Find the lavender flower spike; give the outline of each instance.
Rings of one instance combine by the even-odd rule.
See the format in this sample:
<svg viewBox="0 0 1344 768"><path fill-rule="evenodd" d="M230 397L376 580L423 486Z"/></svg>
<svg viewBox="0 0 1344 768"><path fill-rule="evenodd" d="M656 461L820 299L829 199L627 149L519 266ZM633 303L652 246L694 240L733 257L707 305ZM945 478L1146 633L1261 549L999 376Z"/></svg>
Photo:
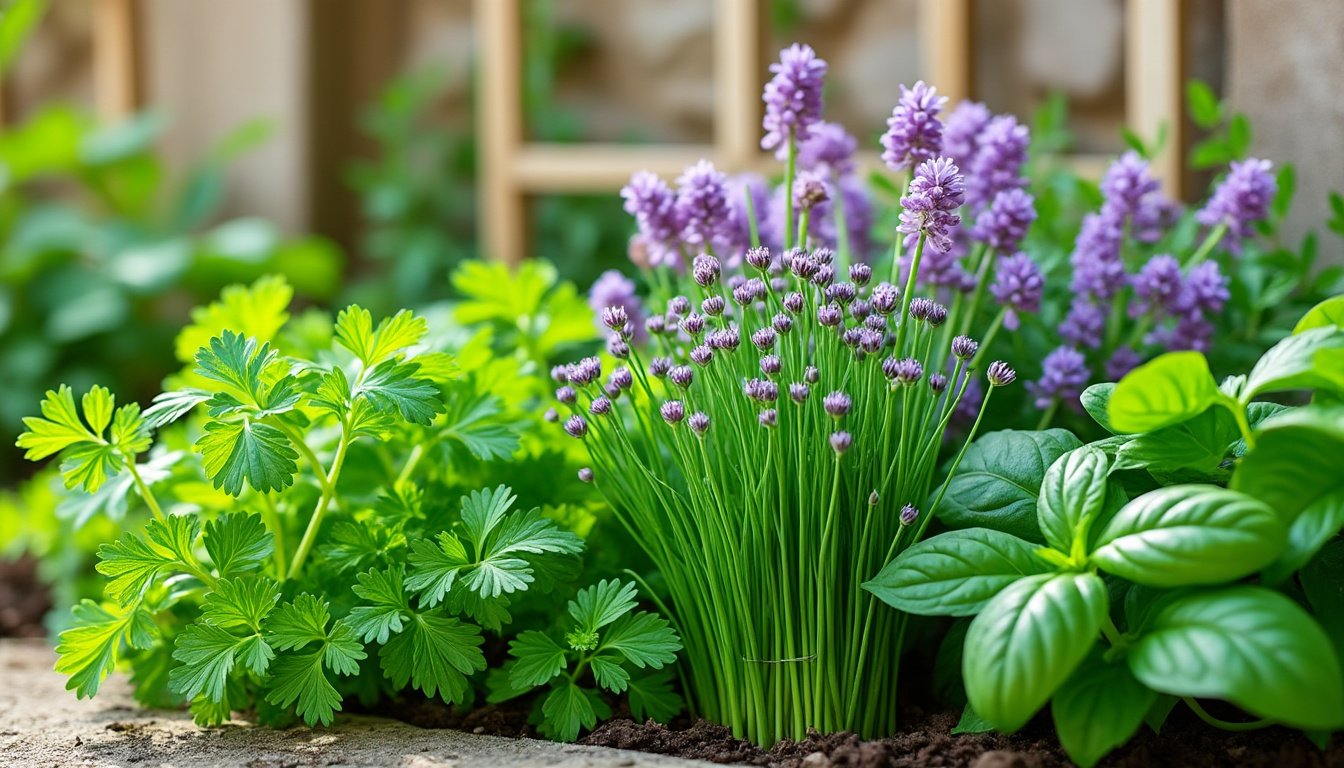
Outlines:
<svg viewBox="0 0 1344 768"><path fill-rule="evenodd" d="M1035 202L1032 195L1017 187L997 193L990 204L978 217L972 234L975 239L986 244L1000 253L1010 253L1017 250L1029 227L1036 218Z"/></svg>
<svg viewBox="0 0 1344 768"><path fill-rule="evenodd" d="M881 138L883 162L893 171L903 171L914 167L937 156L941 150L943 128L938 116L947 99L937 95L936 89L919 80L912 89L901 85L901 95L887 122L888 130Z"/></svg>
<svg viewBox="0 0 1344 768"><path fill-rule="evenodd" d="M808 134L810 127L821 120L823 83L827 70L827 62L817 57L811 46L795 44L781 51L779 62L769 66L774 77L765 85L763 97L765 112L762 125L765 133L760 145L765 150L775 150L781 159L791 139L800 139Z"/></svg>
<svg viewBox="0 0 1344 768"><path fill-rule="evenodd" d="M1277 184L1270 161L1251 158L1244 161L1231 163L1231 170L1215 190L1205 207L1195 215L1199 223L1209 227L1226 224L1230 235L1234 238L1229 244L1229 249L1239 253L1241 240L1252 234L1252 224L1266 217L1270 204L1277 192Z"/></svg>
<svg viewBox="0 0 1344 768"><path fill-rule="evenodd" d="M1032 259L1025 254L1019 253L999 260L994 283L990 286L990 292L1000 305L1009 310L1005 318L1004 327L1011 331L1016 330L1019 326L1018 313L1034 313L1039 311L1044 287L1044 278L1040 269Z"/></svg>
<svg viewBox="0 0 1344 768"><path fill-rule="evenodd" d="M797 161L800 169L815 171L834 178L851 173L855 167L853 156L857 148L857 140L839 124L822 121L811 125L806 135L800 138Z"/></svg>
<svg viewBox="0 0 1344 768"><path fill-rule="evenodd" d="M589 305L597 316L599 330L606 328L616 331L623 331L627 322L633 326L633 338L636 343L642 344L647 340L644 317L644 308L638 295L635 283L617 270L607 270L600 275L589 290ZM606 323L608 309L618 309L625 314L626 318L614 327ZM612 319L617 319L614 313Z"/></svg>
<svg viewBox="0 0 1344 768"><path fill-rule="evenodd" d="M676 205L679 218L682 223L681 239L687 244L694 247L709 247L720 243L731 234L731 218L726 189L726 176L715 169L712 163L703 159L686 169L679 178Z"/></svg>
<svg viewBox="0 0 1344 768"><path fill-rule="evenodd" d="M902 209L898 231L914 237L922 233L927 237L927 241L936 251L947 252L953 245L952 234L962 220L952 212L965 202L964 180L956 165L947 158L937 158L920 164L910 185L907 195L901 198Z"/></svg>
<svg viewBox="0 0 1344 768"><path fill-rule="evenodd" d="M679 266L681 257L677 246L683 226L681 214L676 205L676 193L657 175L647 171L640 171L633 175L629 184L621 190L625 211L636 219L638 230L636 237L646 253L649 266Z"/></svg>
<svg viewBox="0 0 1344 768"><path fill-rule="evenodd" d="M1035 398L1036 408L1048 408L1056 399L1073 405L1088 382L1089 374L1084 356L1075 349L1068 347L1058 347L1046 356L1043 362L1043 373L1041 379L1027 384L1027 389Z"/></svg>
<svg viewBox="0 0 1344 768"><path fill-rule="evenodd" d="M960 166L969 167L978 150L983 132L992 117L990 110L982 103L969 101L962 101L952 110L945 121L941 154L950 158Z"/></svg>
<svg viewBox="0 0 1344 768"><path fill-rule="evenodd" d="M967 192L973 208L977 210L989 204L999 192L1024 186L1026 182L1020 175L1025 162L1029 138L1029 132L1012 115L998 115L989 122L980 138L980 147L969 169L969 188Z"/></svg>

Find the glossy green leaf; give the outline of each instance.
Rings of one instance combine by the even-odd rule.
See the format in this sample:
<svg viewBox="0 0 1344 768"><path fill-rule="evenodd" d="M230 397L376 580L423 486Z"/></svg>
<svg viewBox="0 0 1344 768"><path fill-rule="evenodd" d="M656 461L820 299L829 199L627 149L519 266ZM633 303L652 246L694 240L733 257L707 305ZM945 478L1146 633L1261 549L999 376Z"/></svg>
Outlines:
<svg viewBox="0 0 1344 768"><path fill-rule="evenodd" d="M1085 552L1090 527L1104 509L1108 493L1109 460L1103 450L1090 446L1084 446L1063 455L1052 464L1043 478L1037 506L1038 522L1048 544L1066 555Z"/></svg>
<svg viewBox="0 0 1344 768"><path fill-rule="evenodd" d="M968 631L963 660L963 674L969 703L976 711L999 729L1010 733L1020 728L1043 706L1094 647L1108 609L1107 589L1098 575L1086 573L1065 573L1024 577L1006 588L975 618Z"/></svg>
<svg viewBox="0 0 1344 768"><path fill-rule="evenodd" d="M1242 402L1248 402L1256 396L1269 393L1302 389L1323 388L1335 391L1344 391L1344 340L1344 329L1331 325L1307 329L1283 339L1268 350L1251 370L1241 396Z"/></svg>
<svg viewBox="0 0 1344 768"><path fill-rule="evenodd" d="M1339 328L1344 326L1344 295L1338 295L1325 300L1317 304L1302 317L1293 329L1294 334L1299 334L1316 328L1329 327Z"/></svg>
<svg viewBox="0 0 1344 768"><path fill-rule="evenodd" d="M1321 627L1300 607L1282 595L1263 588L1243 585L1189 595L1173 600L1154 615L1144 632L1131 644L1127 658L1136 677L1152 689L1178 696L1225 699L1254 714L1300 728L1337 729L1344 726L1344 691L1339 660Z"/></svg>
<svg viewBox="0 0 1344 768"><path fill-rule="evenodd" d="M1136 436L1119 447L1115 454L1115 470L1144 469L1155 474L1178 472L1197 473L1211 480L1225 478L1228 473L1224 465L1241 435L1232 414L1226 408L1211 408L1192 418L1174 425Z"/></svg>
<svg viewBox="0 0 1344 768"><path fill-rule="evenodd" d="M1022 577L1046 572L1049 566L1035 554L1037 545L1003 532L982 527L948 532L911 545L863 587L880 599L899 610L921 615L971 616L977 613L1007 586Z"/></svg>
<svg viewBox="0 0 1344 768"><path fill-rule="evenodd" d="M1158 694L1138 681L1125 663L1107 663L1096 653L1081 665L1055 695L1052 704L1052 716L1060 742L1070 757L1083 768L1090 768L1109 752L1128 741L1134 734L1157 699Z"/></svg>
<svg viewBox="0 0 1344 768"><path fill-rule="evenodd" d="M1163 488L1140 496L1121 509L1100 534L1091 560L1106 571L1139 584L1161 587L1219 583L1243 577L1269 564L1280 554L1286 539L1286 528L1281 518L1263 502L1236 491L1205 485L1188 485Z"/></svg>
<svg viewBox="0 0 1344 768"><path fill-rule="evenodd" d="M1116 386L1114 382L1104 382L1091 385L1084 390L1080 397L1080 402L1087 413L1102 427L1113 434L1119 434L1111 423L1108 410L1110 399Z"/></svg>
<svg viewBox="0 0 1344 768"><path fill-rule="evenodd" d="M1073 434L1061 428L1037 432L1007 430L986 434L971 445L950 481L948 491L937 511L938 517L951 528L991 528L1034 542L1044 542L1036 516L1036 506L1045 472L1055 460L1068 451L1080 447L1081 443Z"/></svg>
<svg viewBox="0 0 1344 768"><path fill-rule="evenodd" d="M1130 372L1116 386L1108 403L1108 414L1113 428L1124 433L1148 432L1179 423L1199 415L1216 402L1220 393L1204 356L1199 352L1185 351L1164 354Z"/></svg>

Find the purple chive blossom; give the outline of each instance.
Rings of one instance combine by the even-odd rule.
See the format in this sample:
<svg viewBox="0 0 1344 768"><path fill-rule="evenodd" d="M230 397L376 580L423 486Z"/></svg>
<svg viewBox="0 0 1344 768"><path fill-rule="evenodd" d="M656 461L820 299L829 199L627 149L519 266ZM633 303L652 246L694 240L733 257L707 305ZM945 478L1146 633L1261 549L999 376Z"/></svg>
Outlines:
<svg viewBox="0 0 1344 768"><path fill-rule="evenodd" d="M563 404L571 405L575 403L577 399L577 392L571 387L566 385L556 389L554 394L556 399Z"/></svg>
<svg viewBox="0 0 1344 768"><path fill-rule="evenodd" d="M838 178L854 171L853 156L857 148L857 140L839 124L823 121L811 125L805 136L801 138L798 149L797 162L800 169L819 172L824 175Z"/></svg>
<svg viewBox="0 0 1344 768"><path fill-rule="evenodd" d="M1131 280L1137 300L1129 307L1129 312L1132 317L1138 317L1144 314L1155 312L1173 313L1179 310L1178 302L1184 281L1179 261L1169 255L1158 255L1151 258Z"/></svg>
<svg viewBox="0 0 1344 768"><path fill-rule="evenodd" d="M1074 270L1071 288L1074 294L1091 296L1102 301L1110 300L1126 285L1126 278L1124 266L1121 256L1121 242L1123 235L1123 222L1117 217L1103 213L1089 213L1085 216L1070 259Z"/></svg>
<svg viewBox="0 0 1344 768"><path fill-rule="evenodd" d="M935 305L934 301L925 297L920 297L912 300L909 306L909 314L912 319L917 322L922 322L927 320Z"/></svg>
<svg viewBox="0 0 1344 768"><path fill-rule="evenodd" d="M1012 384L1016 379L1016 372L1010 365L1003 361L996 361L991 363L986 372L986 376L991 386L996 387L1006 386Z"/></svg>
<svg viewBox="0 0 1344 768"><path fill-rule="evenodd" d="M833 283L827 287L824 293L826 299L844 306L853 302L857 297L857 289L854 284L846 282L840 282L838 283Z"/></svg>
<svg viewBox="0 0 1344 768"><path fill-rule="evenodd" d="M799 171L795 177L791 191L794 208L799 211L810 211L830 199L827 186L820 174L812 171Z"/></svg>
<svg viewBox="0 0 1344 768"><path fill-rule="evenodd" d="M879 314L888 315L894 313L899 306L900 290L890 283L884 282L877 285L871 293L872 305Z"/></svg>
<svg viewBox="0 0 1344 768"><path fill-rule="evenodd" d="M839 306L832 304L827 304L818 308L817 313L818 322L822 325L828 327L836 327L843 321L843 311Z"/></svg>
<svg viewBox="0 0 1344 768"><path fill-rule="evenodd" d="M1272 162L1265 160L1250 158L1243 161L1231 163L1230 170L1212 194L1204 208L1196 214L1197 222L1209 228L1225 223L1232 240L1228 243L1230 251L1239 252L1241 240L1252 235L1252 224L1267 217L1270 204L1277 193L1277 183L1272 171Z"/></svg>
<svg viewBox="0 0 1344 768"><path fill-rule="evenodd" d="M815 275L819 265L805 254L799 249L795 249L787 255L789 268L793 275L802 280L810 281Z"/></svg>
<svg viewBox="0 0 1344 768"><path fill-rule="evenodd" d="M646 331L649 336L662 336L667 330L665 316L658 314L650 317L645 323L645 327Z"/></svg>
<svg viewBox="0 0 1344 768"><path fill-rule="evenodd" d="M669 300L668 305L668 312L677 315L684 315L690 311L691 305L689 299L683 295L678 295Z"/></svg>
<svg viewBox="0 0 1344 768"><path fill-rule="evenodd" d="M999 115L990 120L980 138L980 144L968 171L967 197L976 211L989 204L999 192L1024 186L1026 182L1021 175L1029 141L1029 131L1011 115Z"/></svg>
<svg viewBox="0 0 1344 768"><path fill-rule="evenodd" d="M591 402L589 410L592 415L603 416L609 414L612 409L612 401L606 396L599 396Z"/></svg>
<svg viewBox="0 0 1344 768"><path fill-rule="evenodd" d="M805 401L809 395L810 389L808 385L803 383L796 382L789 385L789 397L796 403L801 403Z"/></svg>
<svg viewBox="0 0 1344 768"><path fill-rule="evenodd" d="M1142 363L1142 357L1132 348L1125 345L1116 349L1106 364L1105 370L1108 381L1118 381L1135 368Z"/></svg>
<svg viewBox="0 0 1344 768"><path fill-rule="evenodd" d="M774 150L781 159L790 141L807 136L812 126L820 121L823 107L822 92L827 66L825 61L817 57L812 48L806 45L796 44L780 52L780 62L769 65L773 76L764 89L765 114L763 120L764 136L760 144L763 149Z"/></svg>
<svg viewBox="0 0 1344 768"><path fill-rule="evenodd" d="M940 395L946 388L948 384L948 380L946 376L940 373L931 373L927 380L928 385L935 395Z"/></svg>
<svg viewBox="0 0 1344 768"><path fill-rule="evenodd" d="M759 329L753 333L751 339L753 344L759 349L763 351L767 350L773 347L777 339L777 335L773 329L767 327Z"/></svg>
<svg viewBox="0 0 1344 768"><path fill-rule="evenodd" d="M951 249L953 232L960 224L960 217L953 213L965 200L964 180L956 165L946 158L937 158L919 164L906 196L901 198L902 209L898 231L915 238L923 233L934 250L945 252Z"/></svg>
<svg viewBox="0 0 1344 768"><path fill-rule="evenodd" d="M982 103L967 101L962 101L947 116L943 130L941 155L952 158L959 166L969 167L978 150L981 136L993 116L989 109Z"/></svg>
<svg viewBox="0 0 1344 768"><path fill-rule="evenodd" d="M689 366L682 365L673 367L669 373L670 380L677 386L684 389L689 388L693 381L694 375L694 370Z"/></svg>
<svg viewBox="0 0 1344 768"><path fill-rule="evenodd" d="M702 344L693 348L690 354L690 358L692 362L702 367L708 365L713 356L713 350L707 345Z"/></svg>
<svg viewBox="0 0 1344 768"><path fill-rule="evenodd" d="M693 247L707 247L721 244L725 236L730 235L730 221L726 187L726 177L715 169L711 163L703 159L687 169L678 180L676 204L683 226L681 237L686 244Z"/></svg>
<svg viewBox="0 0 1344 768"><path fill-rule="evenodd" d="M852 443L852 437L849 432L843 431L839 431L830 435L829 440L831 446L837 455L843 455L850 447Z"/></svg>
<svg viewBox="0 0 1344 768"><path fill-rule="evenodd" d="M1044 285L1044 278L1040 269L1032 259L1025 254L1019 253L999 260L994 281L990 288L991 294L1000 305L1008 310L1004 325L1009 331L1016 330L1019 326L1018 313L1034 313L1039 311Z"/></svg>
<svg viewBox="0 0 1344 768"><path fill-rule="evenodd" d="M721 272L721 265L717 258L707 255L702 255L695 258L692 265L692 275L697 284L703 287L710 287L718 282Z"/></svg>
<svg viewBox="0 0 1344 768"><path fill-rule="evenodd" d="M920 513L919 509L912 505L906 503L902 508L899 514L899 521L902 526L908 526L913 524L918 520Z"/></svg>
<svg viewBox="0 0 1344 768"><path fill-rule="evenodd" d="M685 408L683 403L678 400L667 400L660 407L660 414L664 421L670 425L675 425L681 422L685 416Z"/></svg>
<svg viewBox="0 0 1344 768"><path fill-rule="evenodd" d="M785 309L795 315L801 313L804 308L804 298L802 294L798 292L790 292L783 298L783 304Z"/></svg>
<svg viewBox="0 0 1344 768"><path fill-rule="evenodd" d="M1069 313L1059 327L1060 337L1070 344L1081 347L1096 348L1100 346L1107 318L1106 309L1085 297L1076 297L1071 306Z"/></svg>
<svg viewBox="0 0 1344 768"><path fill-rule="evenodd" d="M603 390L610 399L615 400L619 398L623 391L620 387L612 383L608 382L603 388Z"/></svg>
<svg viewBox="0 0 1344 768"><path fill-rule="evenodd" d="M782 362L779 356L771 354L763 356L760 360L759 365L762 373L768 376L773 376L778 374L782 367Z"/></svg>
<svg viewBox="0 0 1344 768"><path fill-rule="evenodd" d="M643 343L646 339L642 331L644 312L642 303L638 296L635 283L616 270L607 270L594 282L589 291L589 305L598 315L603 327L614 331L625 332L627 324L632 325L636 343Z"/></svg>
<svg viewBox="0 0 1344 768"><path fill-rule="evenodd" d="M851 398L845 393L840 391L834 391L824 396L823 401L823 408L828 414L837 419L843 417L848 414L851 408L852 404Z"/></svg>
<svg viewBox="0 0 1344 768"><path fill-rule="evenodd" d="M564 365L552 366L550 373L551 377L556 383L563 384L568 382L568 367Z"/></svg>
<svg viewBox="0 0 1344 768"><path fill-rule="evenodd" d="M619 359L625 359L629 357L630 353L630 347L620 334L612 334L608 339L606 347L609 354L613 357Z"/></svg>
<svg viewBox="0 0 1344 768"><path fill-rule="evenodd" d="M726 302L722 296L710 296L703 300L701 306L702 310L706 315L713 316L718 316L722 314L725 308Z"/></svg>
<svg viewBox="0 0 1344 768"><path fill-rule="evenodd" d="M765 403L774 402L778 397L778 387L774 382L764 379L757 379L753 378L744 383L743 391L748 398L758 402Z"/></svg>
<svg viewBox="0 0 1344 768"><path fill-rule="evenodd" d="M830 285L834 279L835 271L833 267L829 264L819 264L812 278L813 285L824 288Z"/></svg>
<svg viewBox="0 0 1344 768"><path fill-rule="evenodd" d="M734 351L741 345L741 336L737 326L730 326L727 328L719 329L708 335L707 342L712 349L727 351Z"/></svg>
<svg viewBox="0 0 1344 768"><path fill-rule="evenodd" d="M559 419L559 413L554 407L550 407L543 413L543 419L549 423L558 423Z"/></svg>
<svg viewBox="0 0 1344 768"><path fill-rule="evenodd" d="M570 382L580 387L585 386L597 380L601 375L601 366L600 359L596 357L587 357L569 366L568 378Z"/></svg>
<svg viewBox="0 0 1344 768"><path fill-rule="evenodd" d="M586 483L592 483L594 479L594 473L592 469L588 467L578 469L577 476L580 481Z"/></svg>
<svg viewBox="0 0 1344 768"><path fill-rule="evenodd" d="M960 335L954 338L951 343L951 351L954 356L961 360L968 360L974 357L978 350L978 342L968 336Z"/></svg>
<svg viewBox="0 0 1344 768"><path fill-rule="evenodd" d="M923 374L923 366L919 361L913 358L905 358L894 361L890 368L884 364L883 371L895 384L911 384L919 380Z"/></svg>
<svg viewBox="0 0 1344 768"><path fill-rule="evenodd" d="M1210 313L1220 313L1230 298L1227 278L1223 275L1217 262L1206 261L1194 266L1186 277L1176 302L1177 311L1182 312L1200 311Z"/></svg>
<svg viewBox="0 0 1344 768"><path fill-rule="evenodd" d="M872 313L872 309L868 302L862 299L857 299L851 304L849 308L851 316L857 320L861 321L867 318Z"/></svg>
<svg viewBox="0 0 1344 768"><path fill-rule="evenodd" d="M625 211L635 218L638 228L636 239L647 254L648 265L655 267L680 267L681 257L678 247L684 223L681 210L677 206L675 193L662 179L649 171L641 171L633 175L629 184L621 190Z"/></svg>
<svg viewBox="0 0 1344 768"><path fill-rule="evenodd" d="M563 428L568 435L576 439L582 439L587 436L588 429L588 425L586 420L581 416L576 414L569 417L564 423Z"/></svg>
<svg viewBox="0 0 1344 768"><path fill-rule="evenodd" d="M1027 389L1035 399L1035 407L1042 409L1048 408L1056 400L1074 405L1085 386L1090 376L1085 357L1078 351L1070 347L1064 346L1055 349L1046 356L1043 362L1043 371L1040 380L1027 383Z"/></svg>
<svg viewBox="0 0 1344 768"><path fill-rule="evenodd" d="M686 317L681 323L681 329L688 335L694 338L698 337L703 333L705 324L705 319L703 315L693 312Z"/></svg>
<svg viewBox="0 0 1344 768"><path fill-rule="evenodd" d="M773 428L777 426L777 411L773 408L769 408L762 411L758 414L758 422L762 427L769 428Z"/></svg>
<svg viewBox="0 0 1344 768"><path fill-rule="evenodd" d="M851 281L858 286L866 286L871 279L872 273L872 269L867 263L856 263L849 266L849 276Z"/></svg>
<svg viewBox="0 0 1344 768"><path fill-rule="evenodd" d="M943 128L938 116L947 99L937 95L936 89L919 80L912 89L902 85L899 100L887 122L888 129L881 138L882 158L887 167L894 171L903 171L914 167L937 156L941 149Z"/></svg>
<svg viewBox="0 0 1344 768"><path fill-rule="evenodd" d="M779 335L786 335L790 333L793 327L793 320L789 315L782 313L776 313L772 319L771 325Z"/></svg>
<svg viewBox="0 0 1344 768"><path fill-rule="evenodd" d="M1000 253L1011 253L1018 248L1028 229L1036 217L1034 197L1018 187L996 193L989 206L978 216L972 236Z"/></svg>
<svg viewBox="0 0 1344 768"><path fill-rule="evenodd" d="M927 320L931 327L935 328L939 327L947 320L949 312L948 308L943 304L935 302L930 310L928 314Z"/></svg>
<svg viewBox="0 0 1344 768"><path fill-rule="evenodd" d="M673 364L671 359L666 357L653 357L650 361L648 367L649 374L657 378L661 378L667 375Z"/></svg>
<svg viewBox="0 0 1344 768"><path fill-rule="evenodd" d="M747 250L744 259L748 265L759 271L765 271L769 269L773 261L771 252L768 247L759 247Z"/></svg>
<svg viewBox="0 0 1344 768"><path fill-rule="evenodd" d="M885 331L887 328L887 317L880 315L869 315L862 320L864 327L874 331Z"/></svg>
<svg viewBox="0 0 1344 768"><path fill-rule="evenodd" d="M711 424L710 417L703 412L698 411L691 414L687 421L692 431L699 435L705 434L708 430Z"/></svg>
<svg viewBox="0 0 1344 768"><path fill-rule="evenodd" d="M811 384L816 384L819 380L819 369L815 366L810 365L805 367L804 374L804 379Z"/></svg>

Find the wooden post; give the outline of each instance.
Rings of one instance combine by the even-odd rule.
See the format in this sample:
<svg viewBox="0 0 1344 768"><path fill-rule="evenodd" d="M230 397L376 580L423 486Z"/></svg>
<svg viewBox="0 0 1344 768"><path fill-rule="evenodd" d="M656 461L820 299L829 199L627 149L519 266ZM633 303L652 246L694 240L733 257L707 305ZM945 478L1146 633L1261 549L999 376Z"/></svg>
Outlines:
<svg viewBox="0 0 1344 768"><path fill-rule="evenodd" d="M523 147L522 83L521 76L521 17L519 0L476 0L474 8L480 56L478 99L478 139L480 143L480 185L481 237L486 257L516 264L525 256L526 201L516 177L513 165Z"/></svg>
<svg viewBox="0 0 1344 768"><path fill-rule="evenodd" d="M134 0L96 0L94 7L93 30L94 78L95 100L99 116L106 121L121 120L131 115L139 105L140 93L137 54L137 19L138 3Z"/></svg>
<svg viewBox="0 0 1344 768"><path fill-rule="evenodd" d="M1146 141L1154 141L1164 127L1166 139L1161 151L1153 159L1153 171L1169 197L1181 199L1183 168L1183 91L1184 75L1182 3L1177 0L1127 0L1125 68L1127 122L1130 128Z"/></svg>
<svg viewBox="0 0 1344 768"><path fill-rule="evenodd" d="M760 70L760 54L759 3L755 0L716 0L714 39L715 71L715 128L714 132L715 156L723 171L743 171L760 153L760 90L764 75Z"/></svg>
<svg viewBox="0 0 1344 768"><path fill-rule="evenodd" d="M939 94L947 96L951 105L972 96L971 0L929 0L918 5L918 14L920 55L923 78L938 89Z"/></svg>

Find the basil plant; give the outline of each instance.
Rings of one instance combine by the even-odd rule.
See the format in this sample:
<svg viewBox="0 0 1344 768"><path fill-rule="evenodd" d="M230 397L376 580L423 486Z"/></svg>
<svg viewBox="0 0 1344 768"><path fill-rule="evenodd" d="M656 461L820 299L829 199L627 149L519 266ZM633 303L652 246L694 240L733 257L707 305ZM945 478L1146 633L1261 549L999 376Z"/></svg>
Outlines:
<svg viewBox="0 0 1344 768"><path fill-rule="evenodd" d="M1132 736L1145 721L1156 730L1176 704L1183 703L1212 727L1240 730L1278 724L1305 730L1319 741L1344 725L1344 539L1344 487L1339 471L1344 449L1344 314L1343 296L1318 305L1246 375L1217 382L1200 352L1168 353L1137 369L1116 384L1096 385L1083 394L1083 405L1113 436L1086 446L1065 430L991 433L971 447L953 479L939 519L952 530L910 546L864 587L899 610L921 615L971 617L960 656L968 710L959 729L1016 731L1048 703L1060 741L1075 762L1089 767ZM1263 395L1310 391L1311 403L1300 407L1254 401ZM1221 700L1249 714L1226 720L1207 711L1206 700Z"/></svg>

